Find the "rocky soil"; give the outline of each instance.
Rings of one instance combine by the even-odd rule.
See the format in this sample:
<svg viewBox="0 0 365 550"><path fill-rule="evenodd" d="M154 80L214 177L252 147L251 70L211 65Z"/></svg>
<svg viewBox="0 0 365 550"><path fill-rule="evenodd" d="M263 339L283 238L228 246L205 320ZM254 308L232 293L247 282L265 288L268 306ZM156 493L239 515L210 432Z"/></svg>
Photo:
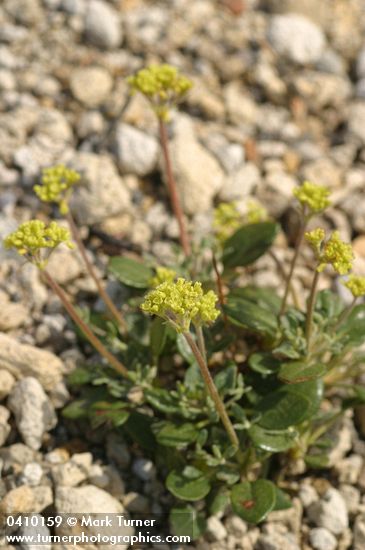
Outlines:
<svg viewBox="0 0 365 550"><path fill-rule="evenodd" d="M52 217L52 208L40 205L31 190L43 167L62 162L82 171L83 184L73 198L73 210L89 243L91 257L101 271L107 260L106 251L152 253L163 263L172 256L171 241L177 237L177 225L170 210L163 181L156 122L145 100L137 95L129 98L125 77L148 63L165 61L181 68L196 84L179 112L174 113L170 129L174 169L192 232L197 236L210 228L212 207L221 200L256 198L267 207L271 215L281 220L286 233L277 240L275 254L285 262L291 258L295 223L291 197L294 186L306 178L331 187L334 207L324 216L323 225L339 229L343 238L354 241L357 273L365 275L365 6L363 0L109 0L2 0L0 12L0 237L9 234L21 220ZM42 512L47 509L64 512L93 503L95 510L157 513L168 510L171 502L150 461L128 448L118 436L89 431L84 437L60 418L59 411L70 399L64 377L84 358L60 304L40 280L37 271L0 247L0 512ZM355 425L351 415L335 429L330 469L310 475L297 471L289 486L297 494L292 510L272 513L260 527L251 527L229 514L210 518L206 538L195 545L200 550L337 550L365 549L365 416ZM49 266L56 280L81 301L95 299L95 290L75 252L63 250L54 255ZM261 259L254 277L258 283L279 286L280 277L271 258ZM297 284L302 296L310 278L309 263L304 257ZM336 285L346 301L348 297L336 280L323 280L323 286ZM109 290L117 299L113 283Z"/></svg>

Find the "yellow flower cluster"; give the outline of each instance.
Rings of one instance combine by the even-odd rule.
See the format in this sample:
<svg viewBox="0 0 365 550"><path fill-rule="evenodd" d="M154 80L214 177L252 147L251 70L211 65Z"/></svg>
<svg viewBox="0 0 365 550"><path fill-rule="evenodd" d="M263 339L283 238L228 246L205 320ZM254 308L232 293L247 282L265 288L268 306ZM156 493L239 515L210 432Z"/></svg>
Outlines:
<svg viewBox="0 0 365 550"><path fill-rule="evenodd" d="M160 65L152 65L139 71L134 75L128 78L127 81L131 88L131 92L139 91L150 100L155 110L158 117L164 120L168 120L169 111L169 107L182 99L187 92L192 86L192 82L187 78L179 73L178 69L167 64Z"/></svg>
<svg viewBox="0 0 365 550"><path fill-rule="evenodd" d="M156 275L149 280L149 286L154 287L156 287L165 282L173 282L177 275L175 271L171 269L161 266L160 266L156 268Z"/></svg>
<svg viewBox="0 0 365 550"><path fill-rule="evenodd" d="M261 205L258 201L252 199L247 202L247 219L248 223L257 223L262 222L268 220L269 216L267 211L265 207Z"/></svg>
<svg viewBox="0 0 365 550"><path fill-rule="evenodd" d="M203 292L202 286L200 282L193 283L182 278L178 278L177 282L164 282L147 294L141 308L144 312L156 315L163 318L171 323L178 332L188 332L192 321L196 325L214 322L220 313L215 306L218 298L213 291Z"/></svg>
<svg viewBox="0 0 365 550"><path fill-rule="evenodd" d="M363 276L354 275L350 275L349 278L344 284L350 291L355 298L360 297L365 295L365 277Z"/></svg>
<svg viewBox="0 0 365 550"><path fill-rule="evenodd" d="M345 243L341 239L338 231L334 231L331 235L329 239L325 242L325 230L318 228L305 234L305 238L309 242L316 254L318 262L317 271L322 272L327 265L332 265L335 271L341 275L347 274L351 270L354 258L354 255L351 244Z"/></svg>
<svg viewBox="0 0 365 550"><path fill-rule="evenodd" d="M213 216L213 227L215 231L217 239L222 243L233 234L234 231L239 228L242 223L241 215L238 210L236 202L225 202L221 203L214 209Z"/></svg>
<svg viewBox="0 0 365 550"><path fill-rule="evenodd" d="M42 220L31 220L20 225L17 230L7 236L4 240L4 245L6 249L15 248L20 255L28 256L29 261L34 261L38 267L44 267L45 263L41 258L39 254L41 249L53 249L62 243L66 244L70 248L75 247L70 240L70 234L68 230L60 226L54 220L47 226Z"/></svg>
<svg viewBox="0 0 365 550"><path fill-rule="evenodd" d="M69 209L68 205L68 201L71 189L80 179L80 174L73 170L61 164L43 170L41 185L35 185L34 190L38 197L45 202L53 202L58 203L61 214L67 214Z"/></svg>
<svg viewBox="0 0 365 550"><path fill-rule="evenodd" d="M325 238L325 233L324 229L320 228L305 233L305 238L311 246L318 256L320 253L322 244Z"/></svg>
<svg viewBox="0 0 365 550"><path fill-rule="evenodd" d="M326 209L331 203L329 199L330 192L327 187L315 184L308 181L305 181L301 186L294 190L293 194L296 197L303 207L308 207L311 214L319 213Z"/></svg>

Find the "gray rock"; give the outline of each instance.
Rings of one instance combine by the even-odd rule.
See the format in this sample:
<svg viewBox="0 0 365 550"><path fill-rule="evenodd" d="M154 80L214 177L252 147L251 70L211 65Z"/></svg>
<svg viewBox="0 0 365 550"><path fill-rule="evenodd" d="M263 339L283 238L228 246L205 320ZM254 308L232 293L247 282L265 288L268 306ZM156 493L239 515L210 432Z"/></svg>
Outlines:
<svg viewBox="0 0 365 550"><path fill-rule="evenodd" d="M8 0L5 2L5 8L8 13L15 19L15 21L25 26L31 26L38 22L42 17L42 9L41 5L40 0Z"/></svg>
<svg viewBox="0 0 365 550"><path fill-rule="evenodd" d="M80 224L89 224L98 223L111 216L128 210L130 203L129 193L122 178L118 174L116 167L113 161L109 156L90 153L79 153L75 158L73 162L73 167L82 173L83 179L82 184L75 190L71 202L71 206Z"/></svg>
<svg viewBox="0 0 365 550"><path fill-rule="evenodd" d="M310 520L318 527L323 527L327 529L335 535L339 535L347 529L349 521L348 514L345 501L339 491L333 488L329 488L320 500L309 507L307 513Z"/></svg>
<svg viewBox="0 0 365 550"><path fill-rule="evenodd" d="M317 25L304 16L297 14L274 15L270 22L268 33L268 38L274 49L280 55L287 56L290 60L299 64L304 65L317 62L320 58L325 48L326 40L323 32Z"/></svg>
<svg viewBox="0 0 365 550"><path fill-rule="evenodd" d="M43 475L43 470L39 463L35 462L30 462L24 465L21 477L21 481L26 485L34 487L39 485Z"/></svg>
<svg viewBox="0 0 365 550"><path fill-rule="evenodd" d="M31 377L27 377L16 383L11 392L8 401L8 406L15 416L17 427L25 443L34 450L38 450L42 444L42 438L45 433L56 425L57 420L53 406L44 391L37 379Z"/></svg>
<svg viewBox="0 0 365 550"><path fill-rule="evenodd" d="M127 124L119 124L115 136L114 144L113 148L115 152L120 170L125 173L132 173L140 176L144 176L152 172L155 168L157 163L159 152L159 144L155 138Z"/></svg>
<svg viewBox="0 0 365 550"><path fill-rule="evenodd" d="M5 292L0 291L0 331L4 331L11 330L17 328L21 326L26 322L29 317L29 313L27 309L23 304L19 303L11 302Z"/></svg>
<svg viewBox="0 0 365 550"><path fill-rule="evenodd" d="M362 78L357 82L356 87L356 97L362 100L364 100L365 98L365 78Z"/></svg>
<svg viewBox="0 0 365 550"><path fill-rule="evenodd" d="M149 481L155 478L156 474L156 470L154 465L152 461L147 459L141 458L137 458L133 463L132 470L137 477L143 481Z"/></svg>
<svg viewBox="0 0 365 550"><path fill-rule="evenodd" d="M93 44L99 47L109 49L117 48L121 44L123 37L121 23L117 12L106 2L99 0L91 0L88 5L85 17L85 31L87 39Z"/></svg>
<svg viewBox="0 0 365 550"><path fill-rule="evenodd" d="M87 479L87 474L84 469L80 468L76 463L71 460L68 462L54 466L52 469L52 477L55 484L59 487L61 486L74 487L78 485Z"/></svg>
<svg viewBox="0 0 365 550"><path fill-rule="evenodd" d="M341 494L345 501L347 509L350 514L355 514L358 510L360 502L360 491L355 486L347 484L340 484L339 490Z"/></svg>
<svg viewBox="0 0 365 550"><path fill-rule="evenodd" d="M88 67L76 69L71 75L70 84L71 91L74 97L84 105L89 108L93 108L98 106L106 100L111 91L113 86L113 82L112 78L107 70L101 67L95 66L91 67Z"/></svg>
<svg viewBox="0 0 365 550"><path fill-rule="evenodd" d="M8 409L0 405L0 447L5 444L6 440L10 433L11 429L10 425L8 424L8 420L10 416Z"/></svg>
<svg viewBox="0 0 365 550"><path fill-rule="evenodd" d="M214 196L219 192L223 185L225 177L224 173L217 160L198 142L194 133L193 125L189 118L180 114L176 120L175 131L175 135L171 143L171 153L173 170L182 201L184 210L189 214L207 211L211 208Z"/></svg>
<svg viewBox="0 0 365 550"><path fill-rule="evenodd" d="M114 462L121 468L125 468L129 465L131 458L128 448L123 439L115 433L111 433L107 435L106 444L106 450L107 456L110 461Z"/></svg>
<svg viewBox="0 0 365 550"><path fill-rule="evenodd" d="M28 525L22 525L18 530L16 534L25 538L22 540L27 540L26 537L32 537L36 538L40 536L44 541L49 540L50 532L49 528L45 525L43 525L44 518L37 514L35 514L31 516L38 519L36 526ZM23 542L18 545L23 550L51 550L53 544L49 543L43 543L39 545L34 544L30 545L24 542Z"/></svg>
<svg viewBox="0 0 365 550"><path fill-rule="evenodd" d="M228 534L232 535L236 538L240 538L247 533L248 529L247 523L238 516L229 516L228 517L225 522L225 526Z"/></svg>
<svg viewBox="0 0 365 550"><path fill-rule="evenodd" d="M335 550L337 547L337 540L331 532L324 528L315 528L310 530L309 535L309 539L313 549L318 550Z"/></svg>
<svg viewBox="0 0 365 550"><path fill-rule="evenodd" d="M35 461L37 457L37 453L25 445L21 443L17 443L5 448L0 449L0 456L4 462L4 470L15 465L19 465L24 467L27 463Z"/></svg>
<svg viewBox="0 0 365 550"><path fill-rule="evenodd" d="M227 531L225 527L221 521L215 516L210 516L207 521L207 536L210 540L214 542L216 541L220 541L224 540L227 536Z"/></svg>
<svg viewBox="0 0 365 550"><path fill-rule="evenodd" d="M301 487L298 495L302 504L304 508L307 508L317 501L318 501L319 498L316 490L311 485L303 484Z"/></svg>
<svg viewBox="0 0 365 550"><path fill-rule="evenodd" d="M15 379L13 375L8 371L4 369L0 369L0 400L2 400L9 395L9 394L15 383Z"/></svg>
<svg viewBox="0 0 365 550"><path fill-rule="evenodd" d="M248 162L242 166L239 170L227 178L218 196L224 201L228 201L244 199L251 195L259 183L261 178L259 170L254 163Z"/></svg>
<svg viewBox="0 0 365 550"><path fill-rule="evenodd" d="M88 514L92 515L101 513L116 514L124 514L124 508L121 503L105 491L89 484L78 488L62 487L56 488L55 505L56 512L60 514L70 514L79 513L86 510ZM83 528L88 535L110 535L111 531L110 527L92 527ZM64 524L57 529L57 534L70 534L79 532L79 525L74 528L69 528ZM121 527L116 530L117 534L123 536L132 535L134 530L130 527ZM116 550L127 550L129 545L115 545ZM108 550L109 546L102 544L98 546L101 550Z"/></svg>
<svg viewBox="0 0 365 550"><path fill-rule="evenodd" d="M25 376L30 376L35 377L46 390L50 390L55 385L62 379L63 365L62 361L52 353L45 350L41 350L26 344L21 344L11 337L4 334L0 334L0 369L5 369L17 378Z"/></svg>
<svg viewBox="0 0 365 550"><path fill-rule="evenodd" d="M204 139L204 144L217 159L227 174L235 173L242 165L244 161L244 149L242 145L237 143L231 143L221 134L216 133L210 134Z"/></svg>
<svg viewBox="0 0 365 550"><path fill-rule="evenodd" d="M353 454L339 461L335 464L335 468L339 475L340 482L349 484L356 485L362 470L364 461L362 457L355 454Z"/></svg>
<svg viewBox="0 0 365 550"><path fill-rule="evenodd" d="M259 537L255 546L255 550L300 550L300 545L295 541L296 537L291 533L282 533L273 531L269 534L263 534Z"/></svg>
<svg viewBox="0 0 365 550"><path fill-rule="evenodd" d="M150 507L149 500L146 496L139 494L135 492L128 492L123 498L123 504L128 511L132 513L136 513L145 514L150 511Z"/></svg>
<svg viewBox="0 0 365 550"><path fill-rule="evenodd" d="M86 10L86 5L85 0L61 0L59 8L72 15L84 15Z"/></svg>

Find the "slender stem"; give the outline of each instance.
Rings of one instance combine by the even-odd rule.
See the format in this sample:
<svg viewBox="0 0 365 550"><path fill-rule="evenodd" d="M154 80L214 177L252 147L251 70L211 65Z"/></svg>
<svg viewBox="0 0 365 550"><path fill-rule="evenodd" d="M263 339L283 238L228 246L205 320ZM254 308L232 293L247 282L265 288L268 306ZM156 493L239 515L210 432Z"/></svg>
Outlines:
<svg viewBox="0 0 365 550"><path fill-rule="evenodd" d="M102 283L97 275L93 266L87 254L87 252L84 246L77 226L70 212L69 211L66 215L67 220L71 230L72 235L77 245L86 267L89 274L95 283L99 293L104 302L112 315L116 320L120 328L121 332L125 334L127 331L127 326L125 321L104 288Z"/></svg>
<svg viewBox="0 0 365 550"><path fill-rule="evenodd" d="M272 258L274 262L281 277L285 280L287 280L287 275L281 261L279 259L275 253L271 250L267 251ZM295 307L300 310L300 305L298 296L296 291L291 281L289 287L289 293L290 291Z"/></svg>
<svg viewBox="0 0 365 550"><path fill-rule="evenodd" d="M300 250L307 224L306 218L303 218L295 246L295 250L290 267L289 273L287 278L285 290L280 312L280 316L284 314L286 309L287 301L292 282L293 275L298 258Z"/></svg>
<svg viewBox="0 0 365 550"><path fill-rule="evenodd" d="M313 280L309 298L308 301L307 313L306 322L306 333L307 349L307 353L309 353L310 349L311 338L313 325L313 316L315 301L318 282L320 274L316 269Z"/></svg>
<svg viewBox="0 0 365 550"><path fill-rule="evenodd" d="M228 327L228 321L226 313L224 309L225 299L223 287L223 283L214 251L212 249L212 263L214 271L216 276L216 280L218 295L219 303L221 307L222 310L224 323L226 328Z"/></svg>
<svg viewBox="0 0 365 550"><path fill-rule="evenodd" d="M350 305L342 311L342 312L333 328L333 331L337 330L337 329L348 317L352 311L356 303L357 299L357 297L355 296L352 301Z"/></svg>
<svg viewBox="0 0 365 550"><path fill-rule="evenodd" d="M239 447L239 441L233 426L226 411L225 406L220 397L205 361L190 333L184 333L185 338L196 358L204 381L207 389L216 407L217 411L226 430L231 442L235 447Z"/></svg>
<svg viewBox="0 0 365 550"><path fill-rule="evenodd" d="M62 289L58 284L46 270L41 271L49 285L59 297L66 310L75 323L77 324L89 341L94 347L110 364L114 369L124 376L128 378L128 372L125 366L112 354L104 346L78 314Z"/></svg>
<svg viewBox="0 0 365 550"><path fill-rule="evenodd" d="M199 325L194 328L196 328L196 332L198 345L199 350L206 363L207 359L205 341L203 331L201 326Z"/></svg>
<svg viewBox="0 0 365 550"><path fill-rule="evenodd" d="M185 219L177 189L176 181L173 174L168 142L167 128L164 121L159 117L159 130L161 145L165 163L167 184L170 196L173 211L178 223L180 235L180 240L184 253L187 258L190 256L191 252L190 240L186 228Z"/></svg>

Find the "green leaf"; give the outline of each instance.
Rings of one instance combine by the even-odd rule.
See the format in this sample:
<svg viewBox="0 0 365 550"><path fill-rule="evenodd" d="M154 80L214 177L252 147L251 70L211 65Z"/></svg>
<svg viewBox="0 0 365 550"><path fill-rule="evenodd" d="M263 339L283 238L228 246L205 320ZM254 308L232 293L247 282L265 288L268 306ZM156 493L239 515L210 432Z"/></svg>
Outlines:
<svg viewBox="0 0 365 550"><path fill-rule="evenodd" d="M275 486L276 495L276 499L275 506L273 510L275 511L286 510L292 508L292 503L290 497L283 491L279 488L280 487Z"/></svg>
<svg viewBox="0 0 365 550"><path fill-rule="evenodd" d="M231 493L231 501L234 512L247 522L256 524L264 520L268 513L273 510L276 500L276 492L274 484L267 480L261 479L251 483L247 481L234 486Z"/></svg>
<svg viewBox="0 0 365 550"><path fill-rule="evenodd" d="M224 491L221 490L215 494L214 495L209 505L209 512L211 515L215 515L222 511L226 508L230 501L230 498L228 493Z"/></svg>
<svg viewBox="0 0 365 550"><path fill-rule="evenodd" d="M196 359L192 351L183 334L178 334L176 340L178 350L182 357L190 364L196 363Z"/></svg>
<svg viewBox="0 0 365 550"><path fill-rule="evenodd" d="M123 428L130 436L133 440L137 442L142 448L148 451L155 451L156 447L156 441L154 435L152 431L151 426L154 420L149 416L136 412L132 412L129 417Z"/></svg>
<svg viewBox="0 0 365 550"><path fill-rule="evenodd" d="M237 365L231 364L227 366L214 377L214 381L218 392L224 395L236 387L237 371Z"/></svg>
<svg viewBox="0 0 365 550"><path fill-rule="evenodd" d="M299 393L286 391L286 386L265 396L259 403L256 410L262 414L258 422L260 426L269 430L283 430L287 428L301 423L307 412L311 407L310 399Z"/></svg>
<svg viewBox="0 0 365 550"><path fill-rule="evenodd" d="M260 287L256 287L251 285L248 285L244 287L235 288L231 291L230 295L233 297L241 298L249 301L259 306L260 307L276 314L280 311L282 299L278 296L275 290L271 288Z"/></svg>
<svg viewBox="0 0 365 550"><path fill-rule="evenodd" d="M183 507L176 507L171 510L169 519L170 519L171 530L174 535L181 536L188 536L193 540L195 540L203 534L206 528L206 522L204 517L191 506L189 505Z"/></svg>
<svg viewBox="0 0 365 550"><path fill-rule="evenodd" d="M135 260L128 258L116 256L110 259L108 267L109 272L125 285L135 288L148 288L150 279L152 278L154 274L153 270L144 264Z"/></svg>
<svg viewBox="0 0 365 550"><path fill-rule="evenodd" d="M318 292L315 306L315 310L321 313L325 317L330 320L336 317L341 313L344 308L343 302L339 296L330 290L326 289Z"/></svg>
<svg viewBox="0 0 365 550"><path fill-rule="evenodd" d="M329 464L329 459L328 455L322 454L324 455L306 455L304 458L305 463L310 467L313 468L328 468Z"/></svg>
<svg viewBox="0 0 365 550"><path fill-rule="evenodd" d="M187 423L180 425L176 425L172 423L166 423L159 431L156 435L157 442L162 445L167 446L180 448L185 447L196 440L199 434L199 432L192 423Z"/></svg>
<svg viewBox="0 0 365 550"><path fill-rule="evenodd" d="M150 344L153 357L156 359L161 355L166 345L169 334L171 329L169 325L166 324L166 321L158 317L155 317L152 322L150 326Z"/></svg>
<svg viewBox="0 0 365 550"><path fill-rule="evenodd" d="M88 368L81 367L77 367L68 375L67 380L68 384L72 386L79 386L87 384L93 380L94 374L92 369Z"/></svg>
<svg viewBox="0 0 365 550"><path fill-rule="evenodd" d="M273 242L279 230L278 224L271 222L263 222L253 224L245 225L240 228L228 239L224 243L222 259L225 268L232 268L240 266L246 266L252 263L266 252Z"/></svg>
<svg viewBox="0 0 365 550"><path fill-rule="evenodd" d="M351 313L348 317L346 321L340 325L339 331L339 335L345 337L347 344L352 344L350 345L357 346L363 344L365 341L365 307L364 303L354 307Z"/></svg>
<svg viewBox="0 0 365 550"><path fill-rule="evenodd" d="M288 383L293 383L293 384L310 380L318 379L326 374L328 369L325 365L320 364L312 365L308 365L300 361L296 361L292 362L288 362L281 365L279 372L279 378L284 381Z"/></svg>
<svg viewBox="0 0 365 550"><path fill-rule="evenodd" d="M89 402L85 399L77 399L65 407L62 411L62 415L66 418L74 420L82 418L86 418L88 415L89 406Z"/></svg>
<svg viewBox="0 0 365 550"><path fill-rule="evenodd" d="M229 296L225 309L228 318L232 323L255 333L273 338L276 334L278 327L277 319L275 315L262 308L259 307L251 302L244 299Z"/></svg>
<svg viewBox="0 0 365 550"><path fill-rule="evenodd" d="M248 360L248 363L251 369L256 372L265 375L269 375L274 373L278 371L280 366L280 361L274 357L271 353L267 352L258 352L251 355Z"/></svg>
<svg viewBox="0 0 365 550"><path fill-rule="evenodd" d="M254 423L249 429L248 433L255 446L263 450L271 452L281 452L290 449L294 444L298 436L298 432L292 428L285 430L268 430Z"/></svg>
<svg viewBox="0 0 365 550"><path fill-rule="evenodd" d="M128 420L130 412L123 410L123 404L117 403L113 403L97 402L92 405L92 423L94 428L99 426L106 422L110 422L115 428L122 426Z"/></svg>
<svg viewBox="0 0 365 550"><path fill-rule="evenodd" d="M202 471L200 477L196 478L192 480L184 476L183 473L173 470L168 476L166 482L166 487L174 496L183 500L192 501L202 500L210 491L211 487L208 479Z"/></svg>

